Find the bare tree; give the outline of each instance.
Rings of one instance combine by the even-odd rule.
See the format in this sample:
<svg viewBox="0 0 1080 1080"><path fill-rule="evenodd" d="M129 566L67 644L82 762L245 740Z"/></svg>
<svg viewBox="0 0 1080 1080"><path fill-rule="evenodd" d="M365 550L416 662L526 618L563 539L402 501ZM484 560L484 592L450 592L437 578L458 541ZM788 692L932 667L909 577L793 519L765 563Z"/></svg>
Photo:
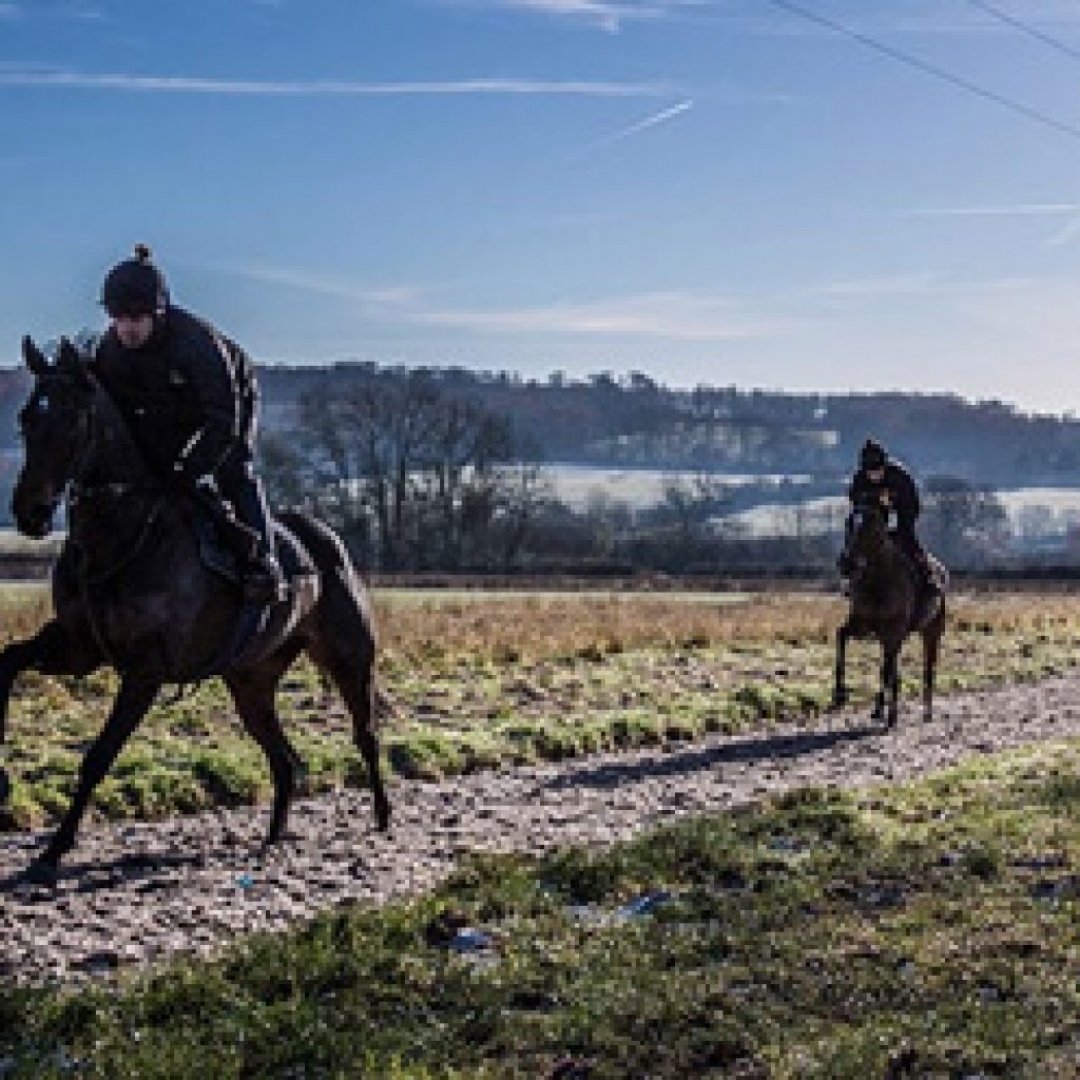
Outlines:
<svg viewBox="0 0 1080 1080"><path fill-rule="evenodd" d="M509 500L500 469L514 457L514 441L509 423L472 402L443 391L429 373L417 370L390 381L360 382L330 391L322 389L304 396L299 403L298 418L310 482L319 505L375 563L386 569L431 568L458 569L470 549L486 550L495 516Z"/></svg>
<svg viewBox="0 0 1080 1080"><path fill-rule="evenodd" d="M977 565L1002 552L1008 546L1009 526L1007 513L999 498L990 490L956 478L939 476L927 478L924 491L924 535L926 543L947 562L959 565Z"/></svg>

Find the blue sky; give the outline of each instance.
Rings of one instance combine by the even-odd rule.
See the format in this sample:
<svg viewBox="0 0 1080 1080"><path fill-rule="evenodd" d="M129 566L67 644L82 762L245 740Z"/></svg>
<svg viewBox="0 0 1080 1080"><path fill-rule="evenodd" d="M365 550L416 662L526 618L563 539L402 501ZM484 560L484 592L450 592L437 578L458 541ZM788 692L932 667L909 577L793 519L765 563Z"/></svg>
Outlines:
<svg viewBox="0 0 1080 1080"><path fill-rule="evenodd" d="M1072 0L382 0L11 0L0 7L0 362L16 363L23 332L46 338L103 323L95 302L103 272L139 239L152 245L179 302L215 321L265 363L354 359L508 369L530 376L640 370L674 387L706 383L808 390L941 389L1055 413L1080 410L1080 3Z"/></svg>

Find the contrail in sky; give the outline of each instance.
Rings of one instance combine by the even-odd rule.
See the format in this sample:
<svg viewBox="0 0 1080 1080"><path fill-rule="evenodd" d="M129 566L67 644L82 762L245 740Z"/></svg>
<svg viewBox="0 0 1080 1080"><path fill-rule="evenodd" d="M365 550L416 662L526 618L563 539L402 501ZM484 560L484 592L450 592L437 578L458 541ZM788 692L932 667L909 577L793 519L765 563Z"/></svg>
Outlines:
<svg viewBox="0 0 1080 1080"><path fill-rule="evenodd" d="M112 73L84 73L72 71L10 70L0 66L0 87L203 94L266 96L395 96L418 95L553 95L607 97L642 97L671 95L671 88L659 84L569 80L539 80L504 78L482 78L451 81L412 82L287 81L261 81L161 76L141 76Z"/></svg>
<svg viewBox="0 0 1080 1080"><path fill-rule="evenodd" d="M645 118L623 129L592 143L587 149L593 149L606 146L668 121L686 112L693 107L694 101L689 99L681 102L660 112Z"/></svg>

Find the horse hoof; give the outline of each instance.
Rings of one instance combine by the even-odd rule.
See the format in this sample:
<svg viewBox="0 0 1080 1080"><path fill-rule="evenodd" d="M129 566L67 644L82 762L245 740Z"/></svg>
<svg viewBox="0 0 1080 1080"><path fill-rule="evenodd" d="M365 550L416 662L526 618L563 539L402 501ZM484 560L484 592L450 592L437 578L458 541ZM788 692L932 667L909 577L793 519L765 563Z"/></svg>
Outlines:
<svg viewBox="0 0 1080 1080"><path fill-rule="evenodd" d="M37 886L55 887L57 883L59 874L57 865L43 857L39 857L30 863L21 876L21 881L26 884Z"/></svg>

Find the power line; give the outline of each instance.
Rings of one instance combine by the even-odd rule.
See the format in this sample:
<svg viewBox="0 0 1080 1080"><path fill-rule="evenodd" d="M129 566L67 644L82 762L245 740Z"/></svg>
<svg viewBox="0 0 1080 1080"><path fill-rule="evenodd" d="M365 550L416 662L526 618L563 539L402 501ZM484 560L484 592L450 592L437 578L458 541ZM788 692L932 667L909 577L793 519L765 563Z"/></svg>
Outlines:
<svg viewBox="0 0 1080 1080"><path fill-rule="evenodd" d="M1061 133L1080 139L1080 128L1049 116L1031 107L973 83L944 69L868 36L862 32L802 7L788 0L767 0L775 7L851 38L867 47L943 81Z"/></svg>
<svg viewBox="0 0 1080 1080"><path fill-rule="evenodd" d="M1032 37L1075 60L1080 61L1080 51L1052 36L1018 19L982 0L968 0L969 4L999 21Z"/></svg>

